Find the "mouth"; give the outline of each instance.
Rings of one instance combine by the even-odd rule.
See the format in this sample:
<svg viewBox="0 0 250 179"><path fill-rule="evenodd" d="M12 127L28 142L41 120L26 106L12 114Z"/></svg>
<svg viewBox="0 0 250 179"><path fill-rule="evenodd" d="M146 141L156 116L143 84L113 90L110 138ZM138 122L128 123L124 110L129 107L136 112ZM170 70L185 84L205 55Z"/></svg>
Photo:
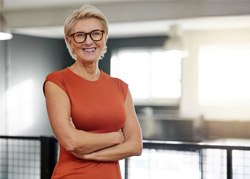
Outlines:
<svg viewBox="0 0 250 179"><path fill-rule="evenodd" d="M94 48L82 48L83 51L88 52L93 52L98 48L92 47Z"/></svg>

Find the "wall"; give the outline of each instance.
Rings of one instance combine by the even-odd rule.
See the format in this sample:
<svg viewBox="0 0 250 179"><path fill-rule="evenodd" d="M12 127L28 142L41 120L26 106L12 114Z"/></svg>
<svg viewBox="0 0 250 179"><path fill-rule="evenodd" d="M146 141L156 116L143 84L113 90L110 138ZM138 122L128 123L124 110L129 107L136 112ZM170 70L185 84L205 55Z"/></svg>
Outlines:
<svg viewBox="0 0 250 179"><path fill-rule="evenodd" d="M74 61L69 57L64 41L60 39L48 39L14 34L13 39L9 41L9 66L8 64L9 73L3 75L5 79L8 79L7 84L8 89L6 93L7 99L5 104L6 108L6 116L1 119L2 123L5 123L5 129L1 129L1 134L12 135L32 135L36 136L45 135L52 135L52 133L48 121L44 98L42 88L44 79L47 74L53 71L63 68ZM1 51L3 48L1 45ZM1 65L2 63L2 57L1 59ZM2 81L5 80L1 78Z"/></svg>
<svg viewBox="0 0 250 179"><path fill-rule="evenodd" d="M206 139L231 138L250 138L250 117L249 104L244 106L234 106L229 104L228 106L200 106L198 96L198 50L201 45L206 44L215 44L220 43L224 44L245 43L250 43L250 29L236 29L220 30L203 30L189 31L184 33L184 40L190 52L189 58L183 59L182 80L182 96L180 104L180 113L181 117L185 118L194 119L200 129L198 129L203 135ZM223 68L221 71L223 72Z"/></svg>
<svg viewBox="0 0 250 179"><path fill-rule="evenodd" d="M250 116L249 105L245 106L230 106L230 104L227 106L222 106L218 107L214 106L200 106L198 96L198 64L199 46L206 44L239 44L250 43L250 29L248 28L244 29L240 28L233 29L229 29L207 30L203 30L189 31L184 33L183 35L185 43L189 51L189 58L183 59L182 80L183 87L182 92L182 97L180 107L180 112L183 117L190 118L198 118L202 116L208 119L221 120L249 120ZM220 70L223 72L223 69Z"/></svg>

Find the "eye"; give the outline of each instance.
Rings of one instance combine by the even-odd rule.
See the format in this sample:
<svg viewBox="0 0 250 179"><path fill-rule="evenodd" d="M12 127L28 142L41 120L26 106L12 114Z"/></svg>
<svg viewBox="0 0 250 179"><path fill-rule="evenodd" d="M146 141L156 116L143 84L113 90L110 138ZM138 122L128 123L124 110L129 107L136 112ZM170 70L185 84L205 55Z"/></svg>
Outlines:
<svg viewBox="0 0 250 179"><path fill-rule="evenodd" d="M102 32L98 30L91 32L91 35L94 36L100 36Z"/></svg>
<svg viewBox="0 0 250 179"><path fill-rule="evenodd" d="M76 33L75 36L77 38L84 38L85 37L85 33L79 32L80 33Z"/></svg>

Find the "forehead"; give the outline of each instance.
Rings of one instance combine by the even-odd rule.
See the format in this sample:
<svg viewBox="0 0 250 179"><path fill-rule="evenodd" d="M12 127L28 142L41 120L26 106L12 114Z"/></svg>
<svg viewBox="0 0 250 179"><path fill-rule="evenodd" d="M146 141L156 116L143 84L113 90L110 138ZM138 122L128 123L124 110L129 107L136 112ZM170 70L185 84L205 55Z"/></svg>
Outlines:
<svg viewBox="0 0 250 179"><path fill-rule="evenodd" d="M100 20L99 20L95 18L86 18L88 19L84 18L86 19L82 19L76 22L72 28L72 30L70 31L75 32L80 31L85 32L89 32L93 30L99 29L102 30L103 28L101 23Z"/></svg>

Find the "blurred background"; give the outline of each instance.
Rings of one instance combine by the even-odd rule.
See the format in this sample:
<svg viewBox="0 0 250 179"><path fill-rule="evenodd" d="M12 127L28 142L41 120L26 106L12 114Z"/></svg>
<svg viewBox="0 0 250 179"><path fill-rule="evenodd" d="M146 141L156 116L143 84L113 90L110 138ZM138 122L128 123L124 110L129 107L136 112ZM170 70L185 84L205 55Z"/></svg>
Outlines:
<svg viewBox="0 0 250 179"><path fill-rule="evenodd" d="M150 1L144 0L135 1L127 0L108 0L104 1L72 0L39 1L23 0L1 0L1 15L6 21L0 25L6 27L13 36L11 40L0 41L1 60L0 81L1 110L0 117L0 134L7 135L52 135L48 122L42 89L43 82L46 75L52 71L58 70L73 63L66 49L63 37L63 24L66 17L75 9L86 3L90 3L102 10L109 20L110 29L107 54L100 64L102 69L113 76L117 76L129 83L146 138L175 139L195 140L195 138L204 137L208 138L235 137L250 138L250 109L250 86L248 82L250 78L250 50L250 16L249 1L219 0L191 0L187 1L175 0ZM206 135L204 136L194 136L193 127L203 127L194 135ZM153 129L158 125L164 126L164 130ZM182 136L177 136L184 132L187 132Z"/></svg>
<svg viewBox="0 0 250 179"><path fill-rule="evenodd" d="M107 53L100 63L100 68L113 76L119 77L129 84L135 104L136 110L142 127L144 139L148 141L170 141L191 142L218 141L223 145L227 139L247 140L250 136L250 7L250 1L246 0L146 0L53 0L34 1L30 0L0 0L0 30L11 33L9 40L0 40L0 136L53 136L48 120L43 92L43 82L48 73L64 68L74 63L68 53L63 37L63 24L66 17L75 9L86 3L94 5L102 11L108 18L110 28Z"/></svg>

